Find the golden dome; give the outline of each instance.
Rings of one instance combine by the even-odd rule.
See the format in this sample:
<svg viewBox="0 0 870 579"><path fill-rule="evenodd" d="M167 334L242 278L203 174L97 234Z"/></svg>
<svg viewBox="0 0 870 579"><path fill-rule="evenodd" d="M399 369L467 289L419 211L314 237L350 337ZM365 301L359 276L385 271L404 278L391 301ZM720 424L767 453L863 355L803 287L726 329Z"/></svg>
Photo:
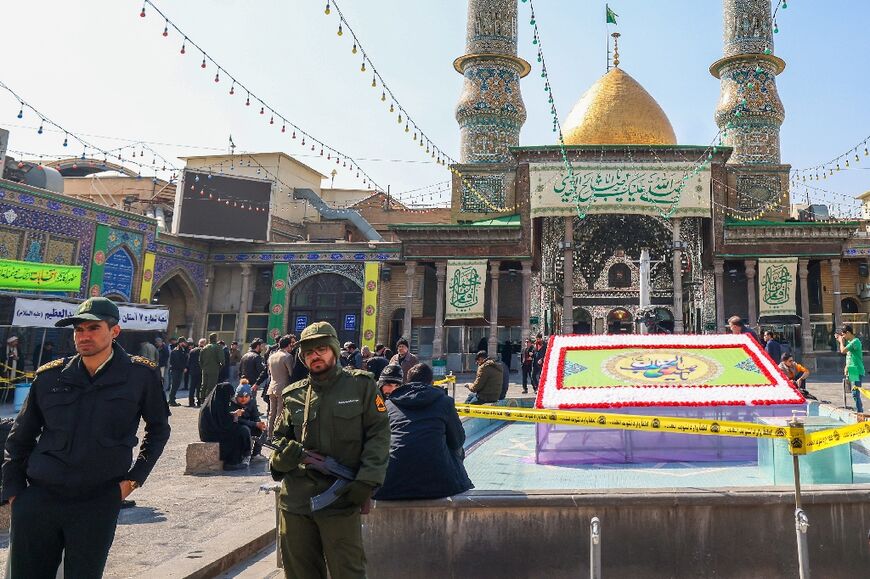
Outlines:
<svg viewBox="0 0 870 579"><path fill-rule="evenodd" d="M676 137L670 122L662 109L653 97L634 79L618 67L614 67L597 81L577 102L563 125L564 143L570 145L594 145L598 144L617 145L676 145Z"/></svg>

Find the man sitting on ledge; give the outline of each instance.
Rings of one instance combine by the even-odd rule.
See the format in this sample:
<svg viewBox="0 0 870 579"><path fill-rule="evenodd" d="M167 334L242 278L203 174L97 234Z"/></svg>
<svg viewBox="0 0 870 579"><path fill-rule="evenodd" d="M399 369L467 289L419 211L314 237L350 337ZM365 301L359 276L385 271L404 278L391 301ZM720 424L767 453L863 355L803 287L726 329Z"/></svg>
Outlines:
<svg viewBox="0 0 870 579"><path fill-rule="evenodd" d="M487 357L486 351L481 350L476 355L476 361L478 365L477 373L474 382L466 386L471 392L465 402L469 404L481 404L495 402L499 400L501 394L503 373L502 365Z"/></svg>
<svg viewBox="0 0 870 579"><path fill-rule="evenodd" d="M461 493L474 488L463 465L465 433L453 401L442 388L432 387L433 371L427 364L419 363L410 369L404 385L395 381L383 382L380 387L387 397L386 404L391 430L390 457L383 486L373 495L376 500L403 500L443 498Z"/></svg>

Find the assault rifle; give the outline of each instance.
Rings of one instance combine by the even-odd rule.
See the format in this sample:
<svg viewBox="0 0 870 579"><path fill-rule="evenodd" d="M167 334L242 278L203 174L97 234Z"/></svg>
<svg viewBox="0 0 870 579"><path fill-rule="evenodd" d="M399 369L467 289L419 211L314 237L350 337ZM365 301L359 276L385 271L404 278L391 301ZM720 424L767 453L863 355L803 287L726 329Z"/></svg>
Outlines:
<svg viewBox="0 0 870 579"><path fill-rule="evenodd" d="M325 508L334 503L339 497L338 493L356 478L356 471L340 463L332 457L320 455L306 450L303 453L303 462L307 467L337 479L325 492L310 498L310 505L312 512ZM281 445L276 445L273 440L265 441L263 445L277 452L281 451L285 447Z"/></svg>

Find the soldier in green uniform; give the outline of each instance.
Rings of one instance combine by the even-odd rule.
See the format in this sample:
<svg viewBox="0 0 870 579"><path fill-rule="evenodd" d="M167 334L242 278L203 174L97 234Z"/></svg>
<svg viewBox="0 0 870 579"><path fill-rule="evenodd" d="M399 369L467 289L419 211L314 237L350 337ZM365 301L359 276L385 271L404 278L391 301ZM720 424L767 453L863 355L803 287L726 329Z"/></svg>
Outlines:
<svg viewBox="0 0 870 579"><path fill-rule="evenodd" d="M5 445L5 458L2 468L2 498L11 501L10 569L13 578L54 579L63 554L65 577L95 579L101 577L113 541L122 500L145 482L170 436L169 413L157 364L147 358L128 355L114 340L120 332L118 307L107 298L95 297L82 303L73 317L57 321L57 327L73 326L77 356L55 360L38 368L29 395L17 417ZM132 461L141 416L146 423L137 458Z"/></svg>
<svg viewBox="0 0 870 579"><path fill-rule="evenodd" d="M336 331L328 322L316 322L302 332L299 344L299 356L310 372L310 377L294 383L283 389L284 411L275 430L275 442L280 451L273 452L270 463L273 479L283 482L279 496L279 526L281 554L287 576L310 579L327 577L327 566L332 579L358 579L366 577L361 530L361 507L367 503L374 489L383 482L389 458L390 429L385 406L371 374L360 370L345 370L339 364L339 343ZM355 480L341 490L339 499L324 509L312 512L309 500L329 489L336 479L317 470L320 455L328 456L357 472Z"/></svg>
<svg viewBox="0 0 870 579"><path fill-rule="evenodd" d="M209 344L202 348L199 359L202 372L202 379L200 389L198 395L198 403L201 404L214 388L217 383L221 368L223 367L225 360L223 349L217 344L218 338L216 333L209 334Z"/></svg>

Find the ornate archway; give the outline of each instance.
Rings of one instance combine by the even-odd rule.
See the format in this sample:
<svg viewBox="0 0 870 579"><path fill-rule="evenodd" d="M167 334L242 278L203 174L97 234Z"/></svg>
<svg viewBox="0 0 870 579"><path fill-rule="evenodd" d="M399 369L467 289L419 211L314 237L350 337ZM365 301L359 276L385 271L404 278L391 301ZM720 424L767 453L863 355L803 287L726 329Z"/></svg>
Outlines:
<svg viewBox="0 0 870 579"><path fill-rule="evenodd" d="M153 292L151 303L163 305L169 309L169 321L167 332L168 336L185 336L197 339L202 336L192 336L197 326L195 322L200 310L199 299L192 282L186 272L182 269L176 269L168 274L160 284Z"/></svg>
<svg viewBox="0 0 870 579"><path fill-rule="evenodd" d="M606 319L607 325L607 334L633 333L633 315L626 309L618 306L609 312Z"/></svg>
<svg viewBox="0 0 870 579"><path fill-rule="evenodd" d="M362 289L352 278L336 273L317 273L305 277L291 289L289 315L289 324L292 330L317 321L326 321L333 325L338 333L340 342L351 341L359 344L362 308Z"/></svg>

